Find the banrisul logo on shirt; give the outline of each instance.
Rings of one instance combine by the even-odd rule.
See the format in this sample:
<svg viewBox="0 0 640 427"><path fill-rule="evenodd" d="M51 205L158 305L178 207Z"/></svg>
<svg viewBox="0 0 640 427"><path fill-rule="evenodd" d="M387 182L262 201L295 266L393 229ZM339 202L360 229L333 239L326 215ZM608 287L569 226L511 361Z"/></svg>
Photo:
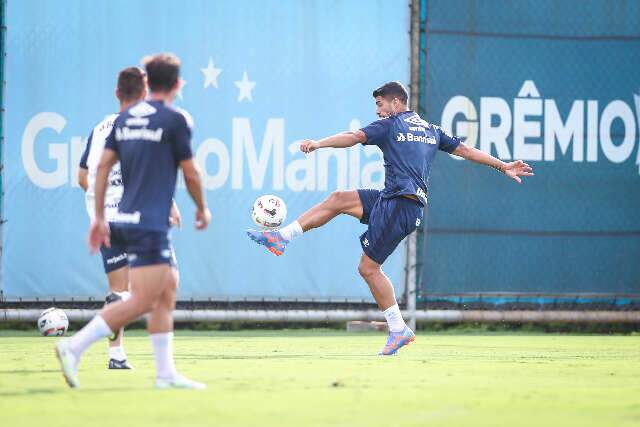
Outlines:
<svg viewBox="0 0 640 427"><path fill-rule="evenodd" d="M149 119L145 117L154 114L157 110L152 106L146 102L142 102L128 110L129 115L134 116L127 119L124 127L115 129L115 138L117 141L136 140L142 140L156 142L160 142L162 139L163 129L159 128L154 130L145 128L148 125ZM140 129L136 129L136 127L143 127Z"/></svg>
<svg viewBox="0 0 640 427"><path fill-rule="evenodd" d="M436 141L434 137L430 136L422 135L416 135L409 132L404 134L400 132L397 136L397 142L418 142L422 143L435 145Z"/></svg>
<svg viewBox="0 0 640 427"><path fill-rule="evenodd" d="M414 126L409 126L410 132L404 133L398 133L396 138L397 142L418 142L422 143L435 145L437 140L432 136L425 135L428 123L421 118L416 114L415 114L403 120L406 122ZM411 132L419 132L422 134L415 134Z"/></svg>

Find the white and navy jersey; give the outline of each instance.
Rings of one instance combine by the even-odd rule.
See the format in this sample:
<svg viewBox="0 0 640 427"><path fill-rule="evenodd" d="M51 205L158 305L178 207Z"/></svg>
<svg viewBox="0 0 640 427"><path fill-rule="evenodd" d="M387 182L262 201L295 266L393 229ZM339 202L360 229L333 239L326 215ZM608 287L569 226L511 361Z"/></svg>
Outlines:
<svg viewBox="0 0 640 427"><path fill-rule="evenodd" d="M93 219L95 215L95 189L96 173L104 148L107 136L111 133L117 114L112 114L105 117L92 131L90 135L85 149L80 161L80 168L88 169L88 186L85 196L85 201L87 212L90 218ZM116 163L110 171L105 196L105 220L112 221L117 213L119 204L123 193L123 188L120 168L120 164Z"/></svg>
<svg viewBox="0 0 640 427"><path fill-rule="evenodd" d="M190 116L183 110L179 111L159 101L142 101L121 113L116 119L112 131L107 138L105 148L116 152L120 162L124 190L117 215L114 222L122 226L148 230L168 231L169 227L169 216L176 185L178 167L180 162L193 157L190 144L192 123Z"/></svg>
<svg viewBox="0 0 640 427"><path fill-rule="evenodd" d="M406 111L387 118L380 119L361 129L367 137L366 145L377 145L383 153L385 172L385 185L381 193L381 197L390 198L405 195L416 195L423 205L427 204L428 182L431 165L437 149L451 154L461 142L458 138L450 136L439 127L426 122L419 115L412 111Z"/></svg>

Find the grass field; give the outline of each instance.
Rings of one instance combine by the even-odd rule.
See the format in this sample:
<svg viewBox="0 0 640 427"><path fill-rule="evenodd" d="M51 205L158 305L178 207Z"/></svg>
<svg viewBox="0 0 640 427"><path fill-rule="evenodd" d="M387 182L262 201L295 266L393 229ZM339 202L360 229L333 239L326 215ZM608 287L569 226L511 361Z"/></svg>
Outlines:
<svg viewBox="0 0 640 427"><path fill-rule="evenodd" d="M58 370L52 347L55 340L23 332L0 331L0 426L88 426L92 427L201 426L296 426L325 425L348 426L497 426L640 426L640 336L594 336L522 334L419 334L417 341L395 357L383 358L373 355L385 343L383 334L355 334L315 330L311 331L177 332L175 347L178 368L188 376L208 384L207 391L160 391L152 389L154 370L149 340L142 331L128 334L127 351L136 371L106 371L106 342L94 346L84 357L80 373L82 389L68 390Z"/></svg>

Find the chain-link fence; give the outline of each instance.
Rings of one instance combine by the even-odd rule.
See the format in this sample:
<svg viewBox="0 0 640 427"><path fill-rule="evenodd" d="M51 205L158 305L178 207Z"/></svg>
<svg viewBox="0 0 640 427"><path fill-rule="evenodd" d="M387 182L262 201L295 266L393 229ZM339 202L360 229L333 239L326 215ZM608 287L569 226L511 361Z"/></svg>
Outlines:
<svg viewBox="0 0 640 427"><path fill-rule="evenodd" d="M422 70L420 114L464 139L467 143L508 161L522 159L534 167L536 175L519 185L492 170L441 155L432 172L428 221L419 243L418 295L421 300L458 295L453 301L483 298L539 302L547 299L564 305L569 294L585 301L600 302L605 293L607 302L621 303L640 294L640 154L639 148L640 104L638 72L640 65L640 3L632 1L533 1L499 2L464 0L422 0L421 66Z"/></svg>

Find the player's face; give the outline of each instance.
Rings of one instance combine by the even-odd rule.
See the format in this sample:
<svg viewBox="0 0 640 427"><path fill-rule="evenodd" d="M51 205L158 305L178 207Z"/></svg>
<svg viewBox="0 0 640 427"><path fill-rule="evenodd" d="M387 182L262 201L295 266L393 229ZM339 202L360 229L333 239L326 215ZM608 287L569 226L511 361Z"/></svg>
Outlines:
<svg viewBox="0 0 640 427"><path fill-rule="evenodd" d="M397 98L393 98L392 100L387 99L381 96L375 98L376 109L376 113L378 117L383 118L396 114L399 110L398 106L399 102Z"/></svg>

